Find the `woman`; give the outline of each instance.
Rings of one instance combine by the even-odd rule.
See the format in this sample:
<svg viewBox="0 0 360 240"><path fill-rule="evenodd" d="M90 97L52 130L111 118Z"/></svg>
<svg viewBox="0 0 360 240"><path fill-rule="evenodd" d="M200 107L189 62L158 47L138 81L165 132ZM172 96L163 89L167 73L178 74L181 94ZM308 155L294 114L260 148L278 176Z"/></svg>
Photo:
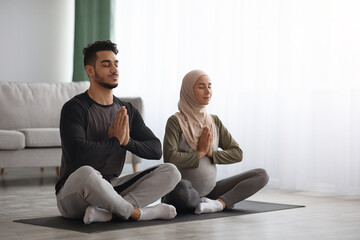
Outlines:
<svg viewBox="0 0 360 240"><path fill-rule="evenodd" d="M208 75L204 72L200 70L194 70L185 75L182 84L178 106L179 111L168 119L166 127L163 147L164 149L164 162L174 163L178 168L182 175L182 179L173 191L163 197L162 202L174 205L179 211L184 210L195 210L195 214L216 212L233 208L235 203L239 202L249 197L254 194L266 185L268 181L268 176L265 170L261 169L254 169L216 182L216 164L230 164L242 161L242 151L236 142L217 116L208 114L206 108L212 97L211 81Z"/></svg>

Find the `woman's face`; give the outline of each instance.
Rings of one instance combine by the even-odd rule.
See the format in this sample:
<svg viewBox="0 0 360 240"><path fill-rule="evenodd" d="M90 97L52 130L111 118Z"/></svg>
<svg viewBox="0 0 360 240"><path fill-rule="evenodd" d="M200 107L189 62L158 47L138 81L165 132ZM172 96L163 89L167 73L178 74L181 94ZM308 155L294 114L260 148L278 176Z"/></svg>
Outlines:
<svg viewBox="0 0 360 240"><path fill-rule="evenodd" d="M212 94L211 85L211 81L208 76L204 75L200 77L199 77L195 83L193 87L194 95L197 102L201 105L208 105L211 99Z"/></svg>

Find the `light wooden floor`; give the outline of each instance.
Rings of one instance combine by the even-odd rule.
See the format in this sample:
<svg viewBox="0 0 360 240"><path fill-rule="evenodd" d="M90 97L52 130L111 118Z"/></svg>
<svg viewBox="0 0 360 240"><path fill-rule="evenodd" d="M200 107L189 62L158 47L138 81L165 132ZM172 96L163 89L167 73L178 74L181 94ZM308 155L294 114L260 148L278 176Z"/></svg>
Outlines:
<svg viewBox="0 0 360 240"><path fill-rule="evenodd" d="M56 181L55 168L46 168L44 173L40 173L40 169L32 168L30 169L6 169L4 175L0 177L0 239L29 239L69 239L164 239L202 239L206 240L219 239L243 239L247 240L288 239L345 240L349 239L360 240L360 196L330 196L318 193L283 191L266 188L251 198L252 200L265 201L289 204L307 205L303 208L270 212L194 222L171 224L117 231L110 231L101 233L89 234L30 225L12 222L13 220L29 218L43 217L59 215L54 194L54 185Z"/></svg>

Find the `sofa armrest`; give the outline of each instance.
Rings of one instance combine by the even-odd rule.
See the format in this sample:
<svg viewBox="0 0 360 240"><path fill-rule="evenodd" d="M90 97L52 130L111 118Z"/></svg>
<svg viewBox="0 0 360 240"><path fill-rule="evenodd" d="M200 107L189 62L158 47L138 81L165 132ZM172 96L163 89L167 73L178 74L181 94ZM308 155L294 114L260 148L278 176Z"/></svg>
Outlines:
<svg viewBox="0 0 360 240"><path fill-rule="evenodd" d="M24 134L19 131L15 130L0 130L0 150L15 150L24 149L25 147L25 138Z"/></svg>

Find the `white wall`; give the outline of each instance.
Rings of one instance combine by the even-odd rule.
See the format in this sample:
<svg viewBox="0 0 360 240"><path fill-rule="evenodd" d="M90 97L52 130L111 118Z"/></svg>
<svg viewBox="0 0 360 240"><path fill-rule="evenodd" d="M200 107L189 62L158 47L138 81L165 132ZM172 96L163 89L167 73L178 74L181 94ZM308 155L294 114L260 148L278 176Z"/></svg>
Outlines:
<svg viewBox="0 0 360 240"><path fill-rule="evenodd" d="M120 95L141 95L145 104L145 121L159 138L163 139L166 121L170 115L176 112L182 78L190 70L200 68L207 72L212 80L213 98L208 108L209 112L217 114L244 151L244 162L231 165L219 166L218 179L258 167L266 168L270 176L269 186L285 189L360 194L360 47L360 0L268 0L264 1L234 0L161 0L154 1L142 0L118 0L117 22L119 57L120 84L116 91ZM141 167L158 163L154 161L143 161Z"/></svg>
<svg viewBox="0 0 360 240"><path fill-rule="evenodd" d="M0 68L1 72L0 81L23 82L68 82L72 80L73 58L74 20L74 0L13 0L9 1L0 1Z"/></svg>

